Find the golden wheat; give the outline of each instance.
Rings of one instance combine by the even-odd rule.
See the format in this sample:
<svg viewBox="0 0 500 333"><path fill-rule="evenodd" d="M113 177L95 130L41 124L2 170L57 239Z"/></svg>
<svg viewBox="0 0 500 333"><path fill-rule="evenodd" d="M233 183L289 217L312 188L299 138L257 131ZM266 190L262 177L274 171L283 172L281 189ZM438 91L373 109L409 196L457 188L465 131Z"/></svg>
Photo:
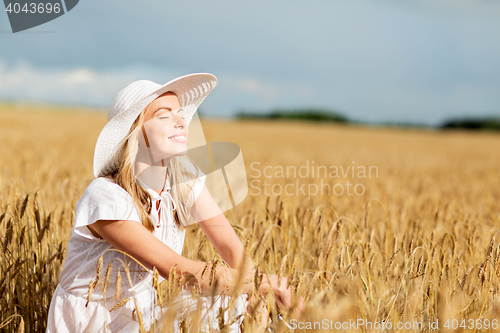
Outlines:
<svg viewBox="0 0 500 333"><path fill-rule="evenodd" d="M244 157L249 183L249 194L245 201L226 213L258 269L256 283L265 272L284 275L306 301L306 310L301 321L315 323L325 319L334 323L362 320L373 323L421 322L427 323L439 320L439 332L446 322L477 320L492 320L500 317L500 245L497 234L500 228L500 135L492 133L445 132L290 122L244 121L229 122L201 120L207 141L229 141L240 145ZM57 284L74 218L74 205L92 179L92 158L95 141L106 120L105 113L26 105L0 105L0 143L2 147L2 162L0 166L0 239L3 253L0 259L0 322L7 323L1 331L44 332L51 296ZM303 167L308 162L317 166L378 166L378 177L360 178L347 174L332 178L315 175L283 177L276 173L279 167ZM269 190L282 188L297 181L307 189L324 184L363 184L364 195L308 194L263 193L265 181ZM192 259L213 261L212 271L220 264L215 250L198 226L194 225L187 229L183 255ZM155 283L167 310L181 289L175 273L161 283ZM280 313L272 306L269 310L276 331L289 331L280 314L288 324L293 313ZM196 311L179 321L185 331L196 332L200 328ZM176 313L164 311L163 325L152 329L167 330ZM122 276L117 273L116 307L125 304L129 299L119 301ZM252 332L255 319L244 318L245 332ZM111 278L109 266L102 280L105 286ZM404 328L395 331L438 331L428 327L420 330ZM90 286L98 283L102 264ZM220 318L219 324L224 328L231 324ZM272 295L267 295L266 304L272 305ZM207 272L212 280L213 273L207 264ZM253 308L264 301L256 298ZM142 320L141 312L136 311L136 319ZM325 331L314 327L307 332ZM483 327L481 331L495 331Z"/></svg>

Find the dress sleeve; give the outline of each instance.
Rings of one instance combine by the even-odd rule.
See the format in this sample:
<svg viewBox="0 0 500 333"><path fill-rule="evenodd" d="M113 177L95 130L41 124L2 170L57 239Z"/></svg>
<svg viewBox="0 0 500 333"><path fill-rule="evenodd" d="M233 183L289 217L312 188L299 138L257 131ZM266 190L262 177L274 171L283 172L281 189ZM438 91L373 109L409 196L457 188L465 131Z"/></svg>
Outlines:
<svg viewBox="0 0 500 333"><path fill-rule="evenodd" d="M109 180L104 178L95 178L87 188L82 196L75 205L75 215L74 232L78 235L87 239L94 240L101 240L94 236L87 226L99 220L131 220L141 223L141 219L132 198L123 188Z"/></svg>

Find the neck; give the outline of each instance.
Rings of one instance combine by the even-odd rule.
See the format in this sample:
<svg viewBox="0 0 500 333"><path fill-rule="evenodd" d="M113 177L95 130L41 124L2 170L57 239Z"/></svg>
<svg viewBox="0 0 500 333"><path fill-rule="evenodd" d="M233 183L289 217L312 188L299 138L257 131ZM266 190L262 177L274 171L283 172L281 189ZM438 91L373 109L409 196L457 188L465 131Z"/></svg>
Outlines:
<svg viewBox="0 0 500 333"><path fill-rule="evenodd" d="M162 165L161 162L157 165L151 165L136 159L135 168L134 172L137 178L146 185L160 194L163 189L165 182L167 167ZM167 165L169 162L169 160L165 160L164 164Z"/></svg>

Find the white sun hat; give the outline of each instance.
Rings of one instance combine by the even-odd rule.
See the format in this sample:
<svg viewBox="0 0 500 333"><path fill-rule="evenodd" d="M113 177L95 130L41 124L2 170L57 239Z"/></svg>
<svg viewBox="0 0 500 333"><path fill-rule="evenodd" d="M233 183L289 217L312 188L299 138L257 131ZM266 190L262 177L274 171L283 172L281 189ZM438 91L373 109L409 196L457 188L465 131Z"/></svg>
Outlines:
<svg viewBox="0 0 500 333"><path fill-rule="evenodd" d="M145 107L162 94L168 91L171 91L176 94L183 109L183 115L188 125L201 103L206 97L217 85L217 79L214 75L207 73L195 73L176 78L162 85L153 82L148 80L140 80L133 82L124 88L117 94L108 110L108 121L102 130L97 140L94 153L93 168L94 177L98 177L101 171L104 167L111 159L117 150L121 142L126 136L135 120Z"/></svg>

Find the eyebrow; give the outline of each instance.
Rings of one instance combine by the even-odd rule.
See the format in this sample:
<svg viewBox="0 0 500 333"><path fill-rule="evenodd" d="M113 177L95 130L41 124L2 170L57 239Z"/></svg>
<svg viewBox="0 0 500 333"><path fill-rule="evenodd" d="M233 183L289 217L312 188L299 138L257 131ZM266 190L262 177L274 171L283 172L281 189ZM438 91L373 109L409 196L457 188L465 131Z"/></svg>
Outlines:
<svg viewBox="0 0 500 333"><path fill-rule="evenodd" d="M172 111L172 108L168 107L162 107L158 108L154 113L153 116L159 111L163 109L164 109L168 111ZM183 110L183 108L181 107L177 110Z"/></svg>
<svg viewBox="0 0 500 333"><path fill-rule="evenodd" d="M159 108L155 111L153 115L154 115L159 111L163 109L166 109L167 111L171 111L173 110L169 107L161 107Z"/></svg>

